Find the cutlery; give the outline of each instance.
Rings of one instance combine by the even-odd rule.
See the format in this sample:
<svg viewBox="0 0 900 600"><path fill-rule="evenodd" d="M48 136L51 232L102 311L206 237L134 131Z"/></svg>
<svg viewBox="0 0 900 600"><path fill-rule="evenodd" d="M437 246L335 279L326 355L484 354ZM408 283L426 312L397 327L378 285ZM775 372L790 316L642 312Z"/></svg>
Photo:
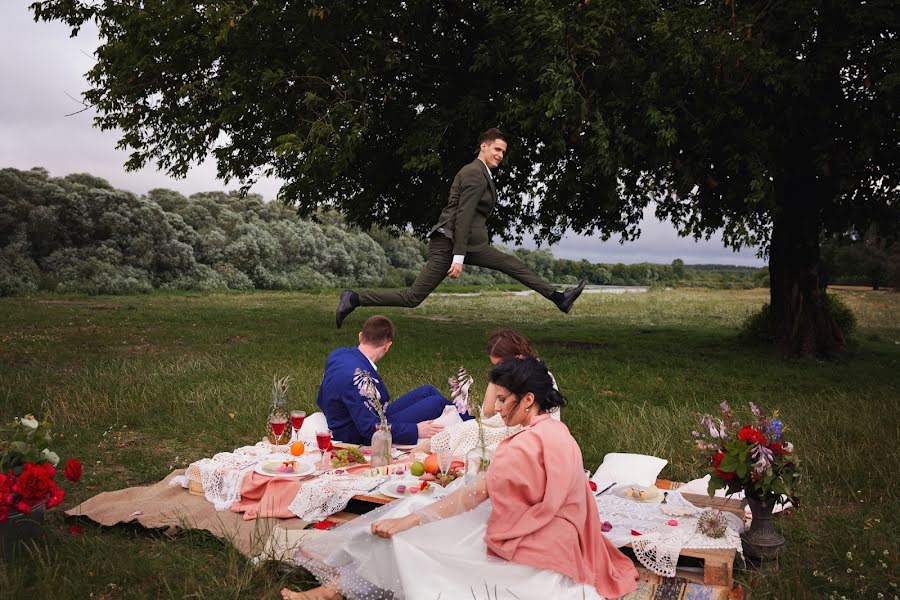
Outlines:
<svg viewBox="0 0 900 600"><path fill-rule="evenodd" d="M610 484L610 485L603 489L595 493L595 497L599 497L601 495L605 492L609 490L618 483L614 482Z"/></svg>

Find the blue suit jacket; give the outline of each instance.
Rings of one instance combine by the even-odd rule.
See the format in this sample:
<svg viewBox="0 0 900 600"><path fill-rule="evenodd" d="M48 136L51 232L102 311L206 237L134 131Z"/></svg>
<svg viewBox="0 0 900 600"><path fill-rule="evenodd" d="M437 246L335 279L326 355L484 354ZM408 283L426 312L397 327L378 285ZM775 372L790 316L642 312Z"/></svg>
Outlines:
<svg viewBox="0 0 900 600"><path fill-rule="evenodd" d="M366 356L355 348L338 348L331 353L326 362L324 376L317 395L317 404L324 413L335 440L358 444L369 444L379 422L378 416L366 406L365 399L353 383L354 372L358 368L365 371L369 371L375 380L383 404L390 400L388 390ZM416 423L391 423L392 440L396 443L416 443L418 436L418 429Z"/></svg>

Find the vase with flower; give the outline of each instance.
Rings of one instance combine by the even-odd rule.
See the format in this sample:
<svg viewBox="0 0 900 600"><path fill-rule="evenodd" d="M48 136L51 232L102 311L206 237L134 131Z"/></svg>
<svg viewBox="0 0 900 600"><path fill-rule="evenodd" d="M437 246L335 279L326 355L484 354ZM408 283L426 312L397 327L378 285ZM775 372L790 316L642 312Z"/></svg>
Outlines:
<svg viewBox="0 0 900 600"><path fill-rule="evenodd" d="M391 426L386 417L386 410L389 403L382 404L381 397L374 378L369 371L357 368L354 372L353 382L356 386L368 409L378 416L379 422L371 439L371 466L376 467L389 465L392 460L391 454L392 444Z"/></svg>
<svg viewBox="0 0 900 600"><path fill-rule="evenodd" d="M467 452L465 459L465 482L470 482L486 471L492 460L492 451L487 447L483 424L481 418L480 407L475 403L470 402L470 390L475 380L462 365L455 375L448 380L450 386L451 398L461 416L469 413L476 421L478 428L478 440L475 446Z"/></svg>
<svg viewBox="0 0 900 600"><path fill-rule="evenodd" d="M32 414L16 419L9 430L4 430L0 439L0 559L9 560L17 558L41 533L45 510L54 508L63 501L66 492L56 483L57 469L61 457L49 449L52 441L50 423L38 421ZM82 466L78 460L68 459L63 470L63 477L74 484L81 478Z"/></svg>
<svg viewBox="0 0 900 600"><path fill-rule="evenodd" d="M707 464L710 477L708 492L712 497L716 490L724 488L729 495L742 491L752 514L751 528L741 535L746 556L762 561L775 560L783 550L785 540L775 529L772 519L773 510L777 504L790 502L794 507L799 505L800 462L791 443L786 438L786 428L776 411L770 416L753 404L749 404L749 417L742 422L737 418L727 402L721 402L720 416L700 415L700 428L692 432L697 446Z"/></svg>

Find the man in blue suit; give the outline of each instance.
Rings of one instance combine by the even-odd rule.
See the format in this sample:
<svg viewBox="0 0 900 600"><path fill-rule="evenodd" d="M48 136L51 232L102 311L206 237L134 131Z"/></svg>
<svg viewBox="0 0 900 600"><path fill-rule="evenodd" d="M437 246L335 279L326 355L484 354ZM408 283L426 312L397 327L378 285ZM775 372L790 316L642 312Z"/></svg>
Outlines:
<svg viewBox="0 0 900 600"><path fill-rule="evenodd" d="M353 381L356 368L370 372L374 379L383 403L390 402L386 411L394 443L405 444L415 444L419 438L429 438L444 428L432 423L450 403L433 385L421 386L391 401L388 391L377 371L376 363L386 355L393 342L394 326L391 320L383 316L373 316L368 319L359 333L359 346L351 348L337 348L327 358L323 379L318 392L317 401L326 418L335 440L358 444L369 444L380 418L365 404L365 399Z"/></svg>

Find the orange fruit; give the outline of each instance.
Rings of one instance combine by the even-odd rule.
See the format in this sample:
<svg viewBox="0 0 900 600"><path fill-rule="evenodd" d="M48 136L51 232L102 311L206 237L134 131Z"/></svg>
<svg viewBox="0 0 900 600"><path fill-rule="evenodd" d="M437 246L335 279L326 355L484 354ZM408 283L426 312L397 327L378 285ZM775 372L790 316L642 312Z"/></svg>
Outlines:
<svg viewBox="0 0 900 600"><path fill-rule="evenodd" d="M432 453L425 459L424 464L424 468L426 472L433 474L438 473L440 470L437 454Z"/></svg>
<svg viewBox="0 0 900 600"><path fill-rule="evenodd" d="M293 443L290 447L290 451L293 456L299 456L303 455L305 451L305 447L303 443L299 441Z"/></svg>

